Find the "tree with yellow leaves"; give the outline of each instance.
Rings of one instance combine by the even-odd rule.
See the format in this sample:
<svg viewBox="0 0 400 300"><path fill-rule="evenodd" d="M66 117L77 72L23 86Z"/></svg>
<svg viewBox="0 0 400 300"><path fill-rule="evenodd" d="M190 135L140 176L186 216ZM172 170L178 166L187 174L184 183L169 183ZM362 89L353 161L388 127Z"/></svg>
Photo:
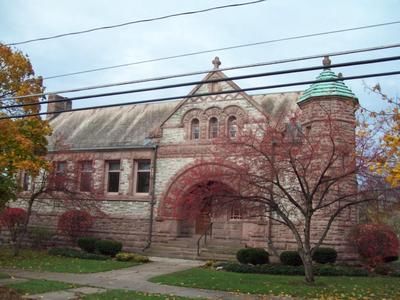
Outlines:
<svg viewBox="0 0 400 300"><path fill-rule="evenodd" d="M15 197L18 191L17 176L22 170L32 176L36 176L40 170L48 168L48 164L45 158L47 141L46 136L52 133L47 121L43 120L39 117L28 117L17 119L0 119L0 210L5 203ZM15 97L32 94L42 93L44 90L41 77L35 77L33 69L28 57L19 51L2 44L0 44L0 117L11 116L18 114L29 114L39 112L40 108L39 102L40 98L36 96L23 98L15 98ZM7 108L8 105L34 103L36 104L21 107Z"/></svg>
<svg viewBox="0 0 400 300"><path fill-rule="evenodd" d="M393 188L400 187L400 103L398 98L392 98L382 92L380 85L376 84L371 90L379 95L389 106L389 110L380 112L378 115L374 114L371 116L377 117L379 123L384 124L381 128L383 129L383 135L381 141L381 145L383 152L376 165L371 167L372 170L385 176L388 183L390 183Z"/></svg>

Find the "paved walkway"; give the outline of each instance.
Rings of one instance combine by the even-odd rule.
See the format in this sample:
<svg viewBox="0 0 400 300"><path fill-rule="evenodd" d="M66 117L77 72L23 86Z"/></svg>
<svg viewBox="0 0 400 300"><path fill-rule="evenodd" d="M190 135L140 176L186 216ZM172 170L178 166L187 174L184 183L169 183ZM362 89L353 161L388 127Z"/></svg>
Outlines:
<svg viewBox="0 0 400 300"><path fill-rule="evenodd" d="M152 263L132 267L128 268L99 273L85 274L58 273L50 272L38 272L10 269L5 269L1 271L17 278L42 279L53 280L93 287L104 289L122 289L150 293L155 293L196 298L197 297L211 299L238 299L242 300L265 299L279 299L276 297L272 297L248 295L238 295L233 293L200 289L181 287L162 285L147 281L149 278L160 275L183 270L202 265L205 262L177 259L151 257ZM68 290L64 292L47 293L40 295L41 299L55 300L72 299L71 295L76 292ZM83 293L90 292L85 290ZM32 296L29 298L37 298Z"/></svg>

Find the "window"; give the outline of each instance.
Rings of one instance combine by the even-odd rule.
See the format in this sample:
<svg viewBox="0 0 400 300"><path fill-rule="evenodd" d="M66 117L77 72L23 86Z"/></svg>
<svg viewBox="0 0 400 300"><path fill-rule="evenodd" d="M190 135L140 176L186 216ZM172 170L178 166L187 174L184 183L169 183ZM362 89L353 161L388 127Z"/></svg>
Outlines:
<svg viewBox="0 0 400 300"><path fill-rule="evenodd" d="M54 187L56 191L60 191L64 190L65 186L66 174L67 165L65 161L58 161L60 162L56 162L55 170Z"/></svg>
<svg viewBox="0 0 400 300"><path fill-rule="evenodd" d="M209 139L218 137L218 130L219 132L218 123L218 119L216 117L212 117L209 121Z"/></svg>
<svg viewBox="0 0 400 300"><path fill-rule="evenodd" d="M230 116L228 119L228 136L231 138L233 138L237 136L238 127L237 126L237 120L235 116Z"/></svg>
<svg viewBox="0 0 400 300"><path fill-rule="evenodd" d="M240 203L234 203L231 208L231 219L235 220L239 220L242 219L242 208Z"/></svg>
<svg viewBox="0 0 400 300"><path fill-rule="evenodd" d="M150 160L140 160L136 161L136 193L149 193L150 185L150 178L151 164Z"/></svg>
<svg viewBox="0 0 400 300"><path fill-rule="evenodd" d="M120 171L120 161L109 161L108 164L108 177L107 188L107 192L114 193L120 192L119 191Z"/></svg>
<svg viewBox="0 0 400 300"><path fill-rule="evenodd" d="M199 139L200 137L200 123L198 119L193 119L191 122L191 139Z"/></svg>
<svg viewBox="0 0 400 300"><path fill-rule="evenodd" d="M79 188L80 186L80 191L87 192L91 191L92 179L92 161L81 161L80 164L80 177Z"/></svg>
<svg viewBox="0 0 400 300"><path fill-rule="evenodd" d="M21 185L22 185L22 189L23 191L27 191L29 190L30 182L30 177L28 173L27 172L23 172L22 180Z"/></svg>

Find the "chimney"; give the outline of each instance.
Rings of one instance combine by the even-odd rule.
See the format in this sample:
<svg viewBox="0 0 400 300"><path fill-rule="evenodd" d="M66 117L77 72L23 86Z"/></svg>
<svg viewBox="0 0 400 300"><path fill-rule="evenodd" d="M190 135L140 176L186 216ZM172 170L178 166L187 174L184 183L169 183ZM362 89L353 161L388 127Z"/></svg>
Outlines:
<svg viewBox="0 0 400 300"><path fill-rule="evenodd" d="M47 119L50 120L54 118L59 114L53 112L63 111L72 109L72 101L67 98L68 97L63 97L59 95L55 94L50 94L48 97L48 101L56 101L47 104L47 112L49 113L53 113L47 115Z"/></svg>

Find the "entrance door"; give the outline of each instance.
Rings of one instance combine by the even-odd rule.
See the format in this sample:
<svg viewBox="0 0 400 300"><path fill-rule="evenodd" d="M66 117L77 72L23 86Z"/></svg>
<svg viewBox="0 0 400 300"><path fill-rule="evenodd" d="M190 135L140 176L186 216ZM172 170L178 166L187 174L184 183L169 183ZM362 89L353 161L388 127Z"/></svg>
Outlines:
<svg viewBox="0 0 400 300"><path fill-rule="evenodd" d="M199 234L200 235L204 233L207 229L211 221L211 209L210 205L208 205L204 207L201 212L196 219L195 228L195 234Z"/></svg>

